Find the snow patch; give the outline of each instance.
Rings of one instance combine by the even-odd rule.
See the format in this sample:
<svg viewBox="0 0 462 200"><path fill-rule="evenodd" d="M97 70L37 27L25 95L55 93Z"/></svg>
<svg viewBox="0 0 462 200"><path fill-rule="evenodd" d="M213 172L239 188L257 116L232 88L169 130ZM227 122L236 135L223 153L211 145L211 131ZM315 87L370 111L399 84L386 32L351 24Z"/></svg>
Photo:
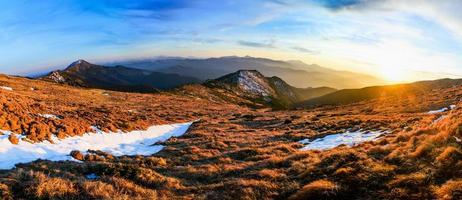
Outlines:
<svg viewBox="0 0 462 200"><path fill-rule="evenodd" d="M445 108L442 108L438 110L434 110L428 111L428 114L433 114L445 112L449 110L446 106Z"/></svg>
<svg viewBox="0 0 462 200"><path fill-rule="evenodd" d="M70 66L74 66L80 64L82 64L84 60L80 59L76 61L73 62L73 64L72 62Z"/></svg>
<svg viewBox="0 0 462 200"><path fill-rule="evenodd" d="M63 83L67 80L57 71L53 71L55 72L52 72L49 76L50 79L57 83Z"/></svg>
<svg viewBox="0 0 462 200"><path fill-rule="evenodd" d="M381 131L373 131L369 132L363 131L358 131L354 132L350 132L328 135L322 138L318 138L310 142L309 138L299 142L306 145L302 150L326 150L334 148L340 145L344 145L353 146L363 142L375 140L385 133Z"/></svg>
<svg viewBox="0 0 462 200"><path fill-rule="evenodd" d="M445 112L450 110L455 109L456 105L450 105L449 107L445 107L437 110L433 110L426 112L429 114L435 114Z"/></svg>
<svg viewBox="0 0 462 200"><path fill-rule="evenodd" d="M13 91L13 88L5 86L0 86L0 89L11 91Z"/></svg>
<svg viewBox="0 0 462 200"><path fill-rule="evenodd" d="M153 145L155 142L164 141L172 137L177 137L183 135L188 129L193 122L188 123L153 126L144 131L133 131L128 133L124 133L120 131L115 133L105 133L100 130L96 130L96 133L88 133L81 136L66 138L61 140L56 137L53 138L53 143L46 141L34 144L20 140L17 145L12 144L8 139L10 132L4 131L5 135L0 135L0 169L10 169L19 163L26 163L34 161L38 159L44 159L54 161L75 160L69 155L71 151L76 150L84 152L88 150L100 150L117 156L128 155L151 155L156 153L163 149L163 145Z"/></svg>
<svg viewBox="0 0 462 200"><path fill-rule="evenodd" d="M50 119L61 119L61 118L55 115L51 114L39 114L39 116Z"/></svg>
<svg viewBox="0 0 462 200"><path fill-rule="evenodd" d="M443 115L437 118L438 119L433 120L432 124L438 123L440 121L447 117L447 115Z"/></svg>
<svg viewBox="0 0 462 200"><path fill-rule="evenodd" d="M270 87L260 78L256 72L246 71L240 71L239 75L238 80L239 85L245 90L253 94L259 95L262 96L269 96L273 93L275 92L271 91L270 92Z"/></svg>

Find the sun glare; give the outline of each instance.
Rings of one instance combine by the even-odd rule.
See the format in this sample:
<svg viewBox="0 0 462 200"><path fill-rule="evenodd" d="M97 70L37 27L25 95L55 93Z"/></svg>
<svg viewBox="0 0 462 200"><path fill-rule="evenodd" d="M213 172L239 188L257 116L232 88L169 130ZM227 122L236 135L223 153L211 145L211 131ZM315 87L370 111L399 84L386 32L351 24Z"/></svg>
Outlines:
<svg viewBox="0 0 462 200"><path fill-rule="evenodd" d="M404 70L391 67L381 67L379 72L382 79L383 79L389 82L394 83L400 82L404 82L409 79L408 72Z"/></svg>

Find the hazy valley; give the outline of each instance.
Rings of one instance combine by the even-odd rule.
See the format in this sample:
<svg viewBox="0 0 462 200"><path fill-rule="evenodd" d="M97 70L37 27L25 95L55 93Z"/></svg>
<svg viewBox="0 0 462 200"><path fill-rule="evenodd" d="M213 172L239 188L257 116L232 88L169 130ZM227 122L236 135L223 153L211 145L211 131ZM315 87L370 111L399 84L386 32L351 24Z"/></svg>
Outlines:
<svg viewBox="0 0 462 200"><path fill-rule="evenodd" d="M347 88L359 88L367 86L385 84L384 80L368 75L344 71L337 71L314 64L310 65L299 61L282 61L263 58L230 56L225 57L202 59L180 58L148 59L144 59L128 61L111 62L110 65L119 65L153 71L178 74L185 76L191 76L204 81L210 79L215 79L227 74L233 73L239 70L256 70L268 77L276 76L288 82L290 85L301 88L312 87L329 87L342 89Z"/></svg>

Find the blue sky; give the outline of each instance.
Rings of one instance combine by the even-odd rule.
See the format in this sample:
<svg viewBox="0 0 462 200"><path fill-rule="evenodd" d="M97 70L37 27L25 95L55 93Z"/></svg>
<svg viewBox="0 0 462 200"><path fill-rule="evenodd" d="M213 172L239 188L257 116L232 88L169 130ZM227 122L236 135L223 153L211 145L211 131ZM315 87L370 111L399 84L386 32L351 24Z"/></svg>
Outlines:
<svg viewBox="0 0 462 200"><path fill-rule="evenodd" d="M147 0L142 1L128 0L0 0L0 53L0 72L11 74L24 74L53 67L63 67L75 60L81 58L94 62L161 56L217 57L231 55L265 57L286 60L301 60L309 64L317 64L334 69L356 71L376 75L391 81L404 81L445 77L457 77L462 74L461 58L462 52L462 2L458 0L288 0Z"/></svg>

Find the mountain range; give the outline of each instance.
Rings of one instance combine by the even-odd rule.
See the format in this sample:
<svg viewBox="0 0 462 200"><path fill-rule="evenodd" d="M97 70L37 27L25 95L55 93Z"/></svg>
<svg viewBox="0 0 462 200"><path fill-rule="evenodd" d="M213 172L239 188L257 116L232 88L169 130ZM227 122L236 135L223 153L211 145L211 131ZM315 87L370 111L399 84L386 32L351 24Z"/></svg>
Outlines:
<svg viewBox="0 0 462 200"><path fill-rule="evenodd" d="M110 67L92 64L84 60L79 60L69 65L66 69L54 71L45 76L41 77L41 79L75 86L95 88L133 92L153 92L159 90L170 89L187 84L201 82L197 78L190 77L167 73L149 71L121 66Z"/></svg>
<svg viewBox="0 0 462 200"><path fill-rule="evenodd" d="M185 75L189 70L175 72L173 69L180 69L176 67L158 68L159 72L145 69L132 68L119 65L111 67L93 64L83 60L78 60L69 65L66 69L54 71L39 79L75 86L132 92L156 92L162 90L172 90L177 93L190 95L199 98L203 98L230 103L255 107L269 107L277 109L300 108L327 105L338 105L354 103L378 98L418 96L423 94L427 91L457 86L462 84L462 79L444 79L432 81L424 81L413 83L382 86L374 86L357 89L343 89L339 90L329 87L308 87L302 88L293 86L284 79L277 76L266 76L258 70L237 70L214 79L202 80L193 76L199 75L189 74ZM215 59L208 59L216 62L227 60L225 66L232 66L226 70L240 69L231 63L240 60L244 63L253 62L258 64L253 65L265 71L279 70L279 72L304 71L289 67L287 62L253 58L226 57ZM181 59L152 61L165 65L173 61L177 62ZM203 60L188 60L184 62L210 62ZM318 71L329 72L328 70L317 67ZM217 73L219 71L210 70L210 74ZM286 67L273 67L277 65ZM302 73L312 74L306 71ZM209 76L204 74L202 78ZM225 69L223 66L218 69ZM194 73L202 71L200 69ZM207 67L200 68L205 70Z"/></svg>
<svg viewBox="0 0 462 200"><path fill-rule="evenodd" d="M210 79L215 79L227 74L235 72L239 70L257 70L267 77L277 76L287 81L290 85L301 88L312 87L329 87L341 89L350 88L360 88L368 86L385 84L385 82L373 76L345 71L339 71L319 66L314 64L310 65L304 63L300 61L281 61L264 58L244 57L229 56L225 57L202 59L182 58L172 58L148 59L125 61L106 63L109 65L121 65L134 68L165 73L170 73L194 77L203 81Z"/></svg>
<svg viewBox="0 0 462 200"><path fill-rule="evenodd" d="M69 65L66 69L62 70L54 71L40 78L43 80L74 86L105 89L118 91L139 92L155 92L161 90L167 90L175 88L191 95L204 97L204 95L185 85L193 85L207 91L208 96L214 96L223 101L255 106L269 106L275 108L288 108L297 103L327 94L336 91L336 89L327 87L311 88L297 88L290 85L280 78L275 76L271 77L266 77L257 70L239 70L215 79L208 80L201 84L201 81L195 78L175 74L151 71L120 66L110 67L92 64L84 60L78 60Z"/></svg>

